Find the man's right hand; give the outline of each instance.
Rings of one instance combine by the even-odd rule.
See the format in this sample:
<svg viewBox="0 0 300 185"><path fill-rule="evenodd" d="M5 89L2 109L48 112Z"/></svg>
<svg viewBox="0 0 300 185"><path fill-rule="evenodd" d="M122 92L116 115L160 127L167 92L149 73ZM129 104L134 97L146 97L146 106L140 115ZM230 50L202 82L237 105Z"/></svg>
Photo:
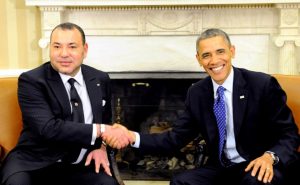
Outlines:
<svg viewBox="0 0 300 185"><path fill-rule="evenodd" d="M101 133L101 137L109 146L113 148L120 149L124 148L130 144L134 143L135 141L135 135L131 130L130 132L127 128L120 124L115 124L113 125L105 125L105 131Z"/></svg>

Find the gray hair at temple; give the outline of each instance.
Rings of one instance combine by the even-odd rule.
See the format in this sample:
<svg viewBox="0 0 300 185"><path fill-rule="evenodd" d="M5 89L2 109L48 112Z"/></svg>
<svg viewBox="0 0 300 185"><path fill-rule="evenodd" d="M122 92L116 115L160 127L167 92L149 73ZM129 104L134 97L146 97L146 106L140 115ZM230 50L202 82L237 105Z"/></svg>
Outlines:
<svg viewBox="0 0 300 185"><path fill-rule="evenodd" d="M62 23L56 26L52 31L50 37L50 42L51 40L53 31L57 29L67 30L71 30L76 29L80 32L82 39L83 46L86 42L85 34L83 30L80 26L79 26L73 23L67 22L64 23Z"/></svg>
<svg viewBox="0 0 300 185"><path fill-rule="evenodd" d="M220 36L224 38L226 43L230 46L231 46L231 42L227 33L221 30L222 29L210 28L212 29L208 29L201 33L201 35L197 38L196 45L196 50L198 53L199 46L199 42L205 39L211 38L213 37Z"/></svg>

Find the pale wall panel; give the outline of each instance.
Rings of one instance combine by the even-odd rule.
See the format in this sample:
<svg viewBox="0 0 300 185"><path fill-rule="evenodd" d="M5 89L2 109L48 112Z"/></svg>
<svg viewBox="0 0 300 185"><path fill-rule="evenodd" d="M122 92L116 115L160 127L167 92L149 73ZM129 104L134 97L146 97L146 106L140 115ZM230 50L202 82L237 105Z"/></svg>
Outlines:
<svg viewBox="0 0 300 185"><path fill-rule="evenodd" d="M1 33L0 42L1 43L0 50L1 61L0 62L0 69L18 69L23 68L27 69L35 67L42 63L41 58L41 50L38 46L38 40L41 36L40 29L41 31L40 20L40 12L37 7L31 7L25 6L25 0L1 0L0 5L0 17L1 25L0 29Z"/></svg>

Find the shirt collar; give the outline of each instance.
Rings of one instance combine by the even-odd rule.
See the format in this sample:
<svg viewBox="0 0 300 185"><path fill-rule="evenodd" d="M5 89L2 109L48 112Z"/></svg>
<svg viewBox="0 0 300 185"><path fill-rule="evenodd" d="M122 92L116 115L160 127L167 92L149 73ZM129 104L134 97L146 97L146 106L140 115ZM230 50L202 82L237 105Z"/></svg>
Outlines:
<svg viewBox="0 0 300 185"><path fill-rule="evenodd" d="M222 86L227 90L225 91L232 92L233 86L233 82L234 72L233 67L231 67L231 71L228 77L227 78L221 86ZM213 87L214 91L214 95L216 96L216 92L218 88L221 85L217 84L212 78Z"/></svg>
<svg viewBox="0 0 300 185"><path fill-rule="evenodd" d="M70 78L74 78L81 87L83 84L83 77L82 73L81 68L80 68L77 74L73 77L70 76L62 73L59 73L60 76L64 84L68 83L68 81Z"/></svg>

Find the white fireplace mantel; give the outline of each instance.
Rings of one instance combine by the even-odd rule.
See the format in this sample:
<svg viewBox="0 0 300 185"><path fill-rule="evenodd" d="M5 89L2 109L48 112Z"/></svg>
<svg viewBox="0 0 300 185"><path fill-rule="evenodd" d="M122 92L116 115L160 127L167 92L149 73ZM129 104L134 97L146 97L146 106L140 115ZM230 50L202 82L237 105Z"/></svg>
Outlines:
<svg viewBox="0 0 300 185"><path fill-rule="evenodd" d="M270 73L299 74L299 62L297 54L300 44L299 24L300 20L299 16L300 0L189 0L80 0L25 0L27 6L37 6L41 9L42 35L39 44L43 50L43 60L48 61L48 46L51 30L60 23L68 21L80 25L85 31L89 47L89 51L85 63L112 73L123 72L168 72L175 74L185 72L196 72L204 70L198 64L195 57L195 42L198 35L205 29L214 27L221 28L229 34L236 49L236 56L233 62L234 66Z"/></svg>

